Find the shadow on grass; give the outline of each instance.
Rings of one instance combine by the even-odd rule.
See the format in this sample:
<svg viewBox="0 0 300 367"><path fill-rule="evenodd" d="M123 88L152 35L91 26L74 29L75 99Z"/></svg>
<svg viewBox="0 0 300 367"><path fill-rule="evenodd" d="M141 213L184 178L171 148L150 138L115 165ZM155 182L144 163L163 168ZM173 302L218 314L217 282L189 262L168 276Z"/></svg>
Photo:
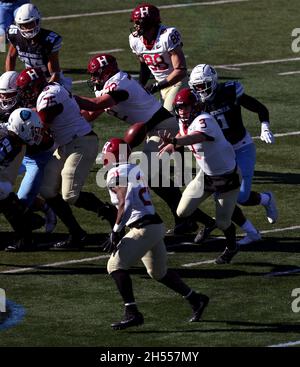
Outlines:
<svg viewBox="0 0 300 367"><path fill-rule="evenodd" d="M204 325L217 323L218 324L222 323L227 326L221 327L219 326L215 328L206 328L204 329L200 327L195 329L187 330L146 330L130 330L129 333L138 334L150 334L179 333L217 333L221 332L226 333L288 333L300 333L300 323L283 323L279 322L271 323L264 323L244 321L226 320L207 320L203 319L198 325L206 324Z"/></svg>
<svg viewBox="0 0 300 367"><path fill-rule="evenodd" d="M256 184L300 184L300 174L292 173L278 172L256 171L255 171L253 183Z"/></svg>

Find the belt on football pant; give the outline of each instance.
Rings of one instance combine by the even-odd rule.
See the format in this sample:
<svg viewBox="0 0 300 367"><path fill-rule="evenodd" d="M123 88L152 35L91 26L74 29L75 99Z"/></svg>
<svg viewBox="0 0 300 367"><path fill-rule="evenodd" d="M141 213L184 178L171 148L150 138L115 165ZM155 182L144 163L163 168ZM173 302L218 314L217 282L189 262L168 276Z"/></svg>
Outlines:
<svg viewBox="0 0 300 367"><path fill-rule="evenodd" d="M156 212L154 215L148 214L140 218L134 222L128 225L129 228L134 228L139 229L144 227L148 225L155 224L161 224L162 222L161 218L160 217Z"/></svg>

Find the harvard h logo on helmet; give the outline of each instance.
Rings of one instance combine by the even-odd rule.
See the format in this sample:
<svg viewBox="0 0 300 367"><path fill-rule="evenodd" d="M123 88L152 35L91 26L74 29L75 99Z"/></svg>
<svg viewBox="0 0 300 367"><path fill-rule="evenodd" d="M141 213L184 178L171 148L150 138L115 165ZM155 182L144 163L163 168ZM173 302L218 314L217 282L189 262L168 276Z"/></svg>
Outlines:
<svg viewBox="0 0 300 367"><path fill-rule="evenodd" d="M101 90L108 79L109 79L119 71L118 65L115 57L109 54L98 54L93 57L89 61L87 69L91 77L88 81L88 85L90 86L92 90Z"/></svg>
<svg viewBox="0 0 300 367"><path fill-rule="evenodd" d="M144 32L152 28L153 27L157 27L160 23L161 22L159 9L153 5L149 3L141 3L143 4L139 4L136 8L134 8L131 14L131 19L130 19L134 24L134 28L132 34L135 36L140 36L144 34Z"/></svg>
<svg viewBox="0 0 300 367"><path fill-rule="evenodd" d="M46 78L41 68L35 67L37 68L28 68L22 71L17 78L16 82L17 88L20 94L20 97L26 106L30 107L34 106L38 96L41 92L47 83Z"/></svg>

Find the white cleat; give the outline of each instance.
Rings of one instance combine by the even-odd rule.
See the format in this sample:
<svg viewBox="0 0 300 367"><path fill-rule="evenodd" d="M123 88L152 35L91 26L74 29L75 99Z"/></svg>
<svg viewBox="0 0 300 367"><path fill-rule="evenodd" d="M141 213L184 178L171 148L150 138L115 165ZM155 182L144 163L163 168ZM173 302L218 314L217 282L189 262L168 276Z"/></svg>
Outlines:
<svg viewBox="0 0 300 367"><path fill-rule="evenodd" d="M238 245L247 245L261 240L261 236L259 232L258 231L256 232L248 232L242 239L237 242Z"/></svg>
<svg viewBox="0 0 300 367"><path fill-rule="evenodd" d="M266 212L268 221L270 224L274 224L277 221L278 217L278 212L277 208L274 194L271 192L266 192L263 194L267 194L270 198L270 199L267 205L264 205Z"/></svg>
<svg viewBox="0 0 300 367"><path fill-rule="evenodd" d="M57 223L57 219L56 215L53 210L52 210L49 206L45 212L44 211L45 215L45 232L48 233L52 233L55 228Z"/></svg>

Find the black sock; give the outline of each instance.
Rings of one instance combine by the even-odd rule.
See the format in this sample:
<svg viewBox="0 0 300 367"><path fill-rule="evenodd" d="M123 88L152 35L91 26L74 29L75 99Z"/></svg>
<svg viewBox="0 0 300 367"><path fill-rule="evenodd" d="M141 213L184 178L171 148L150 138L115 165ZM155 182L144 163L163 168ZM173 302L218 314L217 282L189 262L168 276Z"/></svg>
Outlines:
<svg viewBox="0 0 300 367"><path fill-rule="evenodd" d="M240 207L236 206L235 205L234 211L232 215L232 221L237 225L240 227L241 227L245 224L246 220L247 220L242 211Z"/></svg>
<svg viewBox="0 0 300 367"><path fill-rule="evenodd" d="M132 281L130 277L129 272L126 270L120 269L111 273L111 275L114 280L116 284L120 294L123 300L125 305L128 304L135 304L135 300L133 292Z"/></svg>
<svg viewBox="0 0 300 367"><path fill-rule="evenodd" d="M74 216L70 206L67 202L63 200L62 196L59 193L56 197L49 199L46 200L48 204L53 210L58 217L65 225L68 229L71 234L76 235L84 233L84 231L79 224Z"/></svg>
<svg viewBox="0 0 300 367"><path fill-rule="evenodd" d="M236 238L236 229L233 223L231 223L231 225L225 230L223 232L225 236L226 240L226 244L229 250L231 251L235 251L237 247Z"/></svg>
<svg viewBox="0 0 300 367"><path fill-rule="evenodd" d="M158 281L160 282L177 293L185 297L191 292L191 288L187 285L184 282L180 277L177 272L176 272L172 270L168 269L167 274L161 279Z"/></svg>

